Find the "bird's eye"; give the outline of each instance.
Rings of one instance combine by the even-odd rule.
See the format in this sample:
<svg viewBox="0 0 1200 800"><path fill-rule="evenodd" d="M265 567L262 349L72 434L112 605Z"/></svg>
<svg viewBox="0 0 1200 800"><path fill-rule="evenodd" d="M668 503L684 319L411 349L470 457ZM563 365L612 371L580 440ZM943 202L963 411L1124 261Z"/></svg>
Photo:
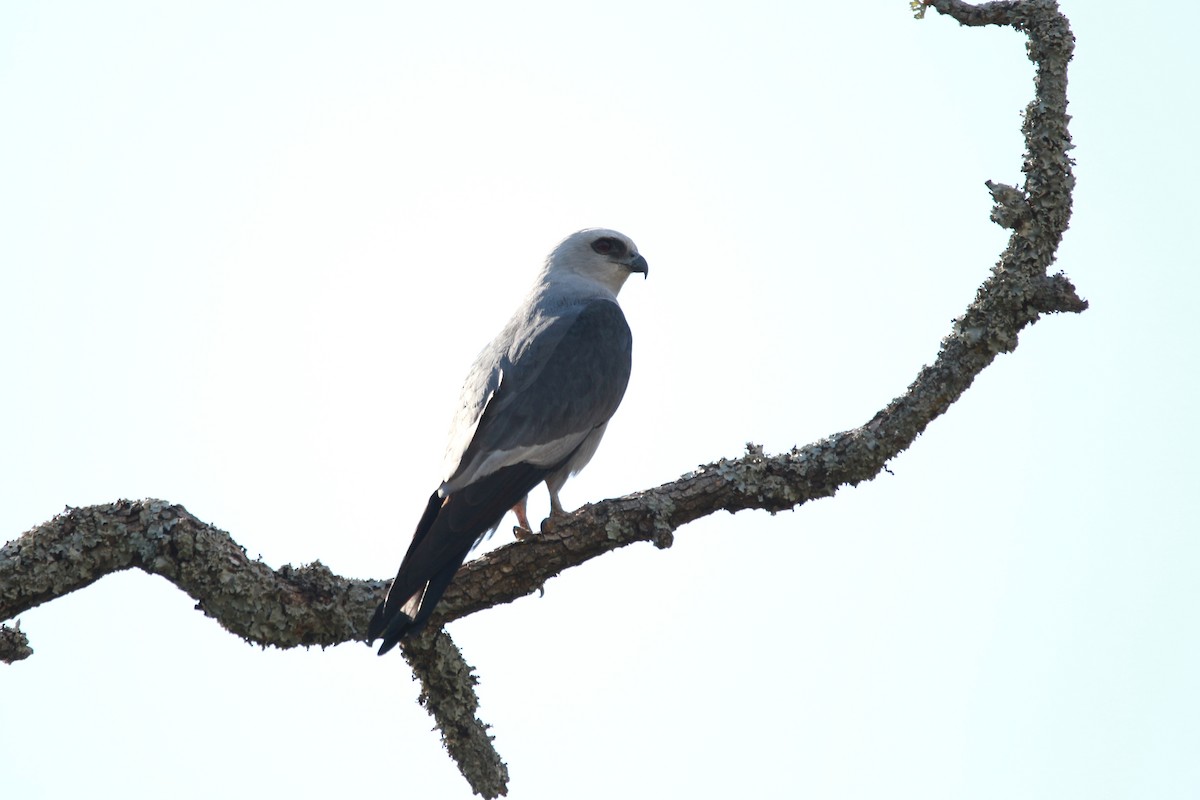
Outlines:
<svg viewBox="0 0 1200 800"><path fill-rule="evenodd" d="M623 242L617 239L610 237L603 237L594 241L591 245L592 249L599 254L604 255L623 256L625 251L625 246Z"/></svg>

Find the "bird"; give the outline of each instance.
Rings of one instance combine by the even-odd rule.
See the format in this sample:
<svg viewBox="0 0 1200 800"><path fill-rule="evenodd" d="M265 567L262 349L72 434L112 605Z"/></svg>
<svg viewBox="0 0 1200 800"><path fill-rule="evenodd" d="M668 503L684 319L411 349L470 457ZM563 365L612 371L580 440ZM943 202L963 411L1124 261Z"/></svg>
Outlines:
<svg viewBox="0 0 1200 800"><path fill-rule="evenodd" d="M567 479L589 463L626 391L631 371L632 336L616 296L633 272L648 277L649 265L630 238L610 229L588 228L569 235L551 251L528 294L503 329L478 355L464 382L450 430L441 483L430 496L394 581L368 624L368 643L382 638L378 653L383 656L403 638L420 632L470 551L497 528L507 512L513 509L521 526L517 535L530 533L524 505L531 490L544 481L550 494L551 520L565 514L559 494Z"/></svg>

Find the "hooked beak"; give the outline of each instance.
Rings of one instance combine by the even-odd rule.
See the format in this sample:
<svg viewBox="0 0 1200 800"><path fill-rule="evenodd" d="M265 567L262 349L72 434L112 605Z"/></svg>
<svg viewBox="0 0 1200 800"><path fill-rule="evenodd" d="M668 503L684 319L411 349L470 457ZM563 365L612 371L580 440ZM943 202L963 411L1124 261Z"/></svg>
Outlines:
<svg viewBox="0 0 1200 800"><path fill-rule="evenodd" d="M648 274L649 270L648 263L642 255L636 253L632 258L627 265L628 269L632 272L639 272L643 274L644 278L648 278Z"/></svg>

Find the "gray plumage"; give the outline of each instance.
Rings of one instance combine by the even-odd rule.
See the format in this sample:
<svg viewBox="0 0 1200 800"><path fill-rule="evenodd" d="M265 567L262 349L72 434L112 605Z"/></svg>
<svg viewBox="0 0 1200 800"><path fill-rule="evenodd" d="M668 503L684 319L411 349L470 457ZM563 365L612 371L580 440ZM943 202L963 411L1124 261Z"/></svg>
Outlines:
<svg viewBox="0 0 1200 800"><path fill-rule="evenodd" d="M632 271L648 274L648 264L628 237L607 229L586 229L569 236L549 255L529 295L495 339L480 353L466 379L451 428L441 485L431 496L386 600L378 608L368 627L369 639L383 638L379 654L389 651L401 638L421 628L473 546L498 526L507 510L521 504L532 487L545 480L550 494L552 514L564 513L558 494L568 477L583 468L594 455L609 421L623 397L630 373L632 339L616 295Z"/></svg>

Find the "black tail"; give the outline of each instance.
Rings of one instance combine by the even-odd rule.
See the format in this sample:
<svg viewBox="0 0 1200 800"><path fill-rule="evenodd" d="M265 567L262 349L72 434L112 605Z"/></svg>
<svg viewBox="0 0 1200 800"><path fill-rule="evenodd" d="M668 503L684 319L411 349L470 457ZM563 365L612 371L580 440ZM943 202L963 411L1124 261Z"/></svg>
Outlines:
<svg viewBox="0 0 1200 800"><path fill-rule="evenodd" d="M518 464L501 469L443 498L436 491L431 495L404 559L386 598L376 610L368 626L368 640L383 638L378 654L387 653L403 638L420 630L427 621L461 565L482 535L497 526L506 512L549 474L554 469Z"/></svg>
<svg viewBox="0 0 1200 800"><path fill-rule="evenodd" d="M389 650L412 627L413 619L401 610L411 598L418 605L424 592L424 586L406 595L401 595L404 586L423 582L414 581L410 575L417 551L432 527L444 502L436 490L430 497L425 510L419 522L401 567L385 599L377 608L368 626L368 641L372 642L384 635L385 640L379 652L380 656Z"/></svg>

